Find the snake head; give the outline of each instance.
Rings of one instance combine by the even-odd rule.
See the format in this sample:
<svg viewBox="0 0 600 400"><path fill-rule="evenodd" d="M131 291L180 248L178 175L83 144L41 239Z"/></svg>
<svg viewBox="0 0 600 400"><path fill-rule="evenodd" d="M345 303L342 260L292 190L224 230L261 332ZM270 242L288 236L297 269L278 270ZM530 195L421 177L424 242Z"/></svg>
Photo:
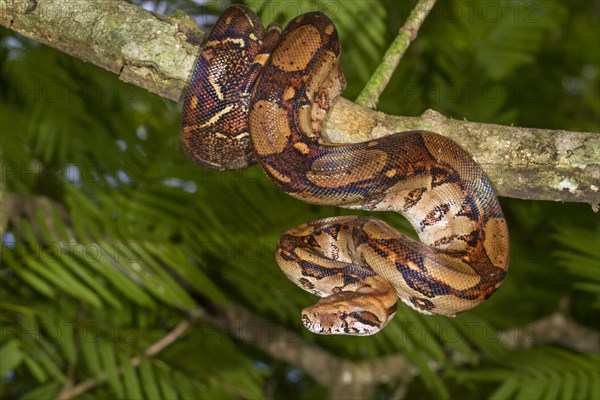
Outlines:
<svg viewBox="0 0 600 400"><path fill-rule="evenodd" d="M334 334L364 336L374 334L380 331L395 314L395 303L393 309L386 308L377 298L354 292L341 292L322 299L315 305L305 308L302 312L302 321L305 327L313 333L322 334Z"/></svg>

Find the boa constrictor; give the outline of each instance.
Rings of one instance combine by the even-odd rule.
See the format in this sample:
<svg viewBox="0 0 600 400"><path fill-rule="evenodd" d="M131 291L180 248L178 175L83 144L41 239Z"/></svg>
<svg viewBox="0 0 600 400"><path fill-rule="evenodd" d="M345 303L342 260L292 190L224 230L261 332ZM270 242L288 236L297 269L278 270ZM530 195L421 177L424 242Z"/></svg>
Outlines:
<svg viewBox="0 0 600 400"><path fill-rule="evenodd" d="M310 222L290 230L281 237L276 250L277 261L287 277L303 289L322 297L318 303L302 311L302 321L309 330L323 334L369 335L377 332L387 324L396 312L398 298L421 313L451 316L477 306L494 293L504 279L508 266L509 245L507 225L498 201L485 175L469 154L453 141L440 135L424 131L408 131L358 144L325 144L319 137L322 122L333 100L345 88L345 80L339 66L340 46L335 26L327 16L317 12L298 16L284 30L273 24L265 29L252 11L239 5L228 9L217 22L205 44L184 101L181 139L187 155L203 166L215 169L243 168L257 160L272 181L291 196L312 204L364 209L398 211L408 219L418 234L420 242L406 237L382 221L368 217L336 217Z"/></svg>

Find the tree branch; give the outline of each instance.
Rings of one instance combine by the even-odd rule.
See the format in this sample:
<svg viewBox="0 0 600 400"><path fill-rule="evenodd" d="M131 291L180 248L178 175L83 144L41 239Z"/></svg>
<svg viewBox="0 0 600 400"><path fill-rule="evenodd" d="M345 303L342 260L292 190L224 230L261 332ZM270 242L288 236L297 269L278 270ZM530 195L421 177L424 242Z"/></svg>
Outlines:
<svg viewBox="0 0 600 400"><path fill-rule="evenodd" d="M399 33L386 52L381 63L372 75L360 94L356 100L356 104L364 107L371 108L375 107L381 94L389 82L400 61L404 55L410 44L417 36L418 31L427 16L435 4L437 0L419 0L419 1L408 17L404 25L400 28Z"/></svg>
<svg viewBox="0 0 600 400"><path fill-rule="evenodd" d="M137 85L160 95L177 101L192 71L199 46L205 35L192 18L180 12L172 16L157 15L128 2L119 0L0 0L0 24L38 42L42 43L119 75L119 79Z"/></svg>
<svg viewBox="0 0 600 400"><path fill-rule="evenodd" d="M578 352L600 353L600 331L584 326L578 324L569 317L568 297L564 297L560 302L556 311L549 315L533 322L522 328L515 328L503 331L499 335L500 339L507 347L512 349L532 347L540 343L553 343Z"/></svg>
<svg viewBox="0 0 600 400"><path fill-rule="evenodd" d="M198 309L199 317L229 335L262 351L273 359L285 362L299 369L316 382L330 389L329 399L368 398L376 385L392 381L409 381L417 374L417 369L401 354L355 363L336 356L313 343L304 340L297 332L284 328L278 324L264 318L237 304L230 303L225 305L211 304L216 311L210 314Z"/></svg>
<svg viewBox="0 0 600 400"><path fill-rule="evenodd" d="M326 126L326 139L332 142L359 142L369 140L405 130L429 130L452 138L462 145L482 167L491 180L499 195L532 200L555 200L600 204L600 134L507 126L454 120L430 109L417 117L397 117L366 109L359 109L347 100L340 99L331 113Z"/></svg>
<svg viewBox="0 0 600 400"><path fill-rule="evenodd" d="M451 137L472 154L489 176L499 195L525 199L585 202L595 205L600 203L600 134L515 127L453 120L430 110L417 117L400 117L390 116L361 107L341 98L332 109L324 127L325 138L337 143L346 143L367 140L409 129L426 129ZM126 2L114 0L75 1L55 0L0 0L0 24L33 39L118 74L121 79L178 102L191 75L199 44L205 35L190 18L178 13L171 17L158 16Z"/></svg>

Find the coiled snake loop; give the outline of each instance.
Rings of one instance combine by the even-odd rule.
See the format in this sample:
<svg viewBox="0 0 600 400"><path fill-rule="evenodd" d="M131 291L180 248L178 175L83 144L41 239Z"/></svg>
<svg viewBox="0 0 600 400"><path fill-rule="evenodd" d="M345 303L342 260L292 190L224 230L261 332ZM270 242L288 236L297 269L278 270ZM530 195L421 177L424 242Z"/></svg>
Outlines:
<svg viewBox="0 0 600 400"><path fill-rule="evenodd" d="M233 6L221 16L205 44L184 101L181 138L186 153L201 165L216 169L242 168L257 160L272 181L291 196L312 204L364 209L397 211L409 220L421 241L412 240L376 218L344 216L313 221L292 229L282 236L277 247L276 258L283 272L300 287L321 297L320 301L302 311L302 322L314 333L329 334L370 335L382 329L395 314L398 298L418 312L451 316L477 306L494 293L504 279L508 266L509 245L507 225L498 201L486 176L470 155L452 140L432 132L408 131L357 144L325 144L319 137L322 122L331 104L346 85L339 64L340 46L335 25L322 13L306 13L293 20L283 31L275 24L264 29L257 16L245 7Z"/></svg>

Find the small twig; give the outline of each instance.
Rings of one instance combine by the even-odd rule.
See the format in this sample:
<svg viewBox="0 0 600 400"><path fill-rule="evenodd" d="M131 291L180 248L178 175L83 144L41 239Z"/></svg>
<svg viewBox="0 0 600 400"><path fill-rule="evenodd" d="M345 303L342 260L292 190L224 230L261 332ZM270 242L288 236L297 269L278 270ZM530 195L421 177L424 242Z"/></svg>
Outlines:
<svg viewBox="0 0 600 400"><path fill-rule="evenodd" d="M415 39L422 24L437 0L419 0L419 1L408 17L404 25L400 28L399 33L386 52L381 63L371 77L358 97L355 102L363 107L374 108L381 94L391 79L392 75L409 46L411 42Z"/></svg>
<svg viewBox="0 0 600 400"><path fill-rule="evenodd" d="M144 351L144 356L148 357L152 357L156 355L164 349L173 343L181 337L193 323L193 319L189 319L182 321L170 332L165 336L155 343L153 344ZM140 363L138 360L138 364L134 365L132 361L132 365L136 366Z"/></svg>
<svg viewBox="0 0 600 400"><path fill-rule="evenodd" d="M143 352L144 356L149 358L155 356L178 339L184 334L194 321L194 317L180 322L172 331L150 346ZM73 398L82 394L107 380L108 376L107 372L103 372L96 378L88 379L75 386L61 392L56 398L58 400L65 400ZM135 357L130 360L130 364L134 367L138 367L141 362L141 357ZM124 369L120 366L117 370L117 374L122 374Z"/></svg>

